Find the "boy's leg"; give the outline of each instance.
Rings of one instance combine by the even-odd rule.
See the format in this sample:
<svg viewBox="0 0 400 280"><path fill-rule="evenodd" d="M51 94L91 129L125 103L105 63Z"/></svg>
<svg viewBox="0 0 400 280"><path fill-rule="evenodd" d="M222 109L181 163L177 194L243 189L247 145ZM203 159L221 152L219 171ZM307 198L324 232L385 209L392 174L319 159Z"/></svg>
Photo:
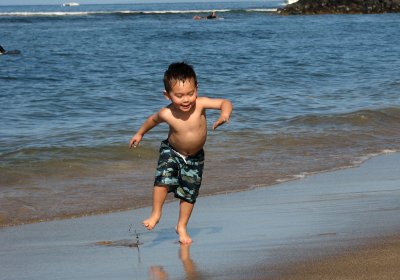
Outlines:
<svg viewBox="0 0 400 280"><path fill-rule="evenodd" d="M179 236L179 241L183 244L190 244L192 241L190 237L187 232L187 225L194 207L194 204L181 200L180 203L180 209L178 223L176 229L176 231Z"/></svg>
<svg viewBox="0 0 400 280"><path fill-rule="evenodd" d="M149 230L152 230L159 221L161 217L163 204L164 204L168 192L168 188L165 186L154 186L153 191L153 199L152 212L149 218L145 220L142 222L145 227Z"/></svg>

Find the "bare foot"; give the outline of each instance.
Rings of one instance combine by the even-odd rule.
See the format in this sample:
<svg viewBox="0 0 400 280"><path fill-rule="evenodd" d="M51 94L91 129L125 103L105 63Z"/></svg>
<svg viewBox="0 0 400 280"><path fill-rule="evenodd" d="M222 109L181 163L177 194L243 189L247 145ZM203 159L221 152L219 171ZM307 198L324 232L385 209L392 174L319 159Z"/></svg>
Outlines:
<svg viewBox="0 0 400 280"><path fill-rule="evenodd" d="M183 244L191 244L192 242L192 240L188 234L186 228L184 227L176 227L176 232L179 236L179 242Z"/></svg>
<svg viewBox="0 0 400 280"><path fill-rule="evenodd" d="M159 215L152 215L147 219L142 222L142 223L144 226L145 227L149 230L151 230L156 226L159 221L160 217Z"/></svg>

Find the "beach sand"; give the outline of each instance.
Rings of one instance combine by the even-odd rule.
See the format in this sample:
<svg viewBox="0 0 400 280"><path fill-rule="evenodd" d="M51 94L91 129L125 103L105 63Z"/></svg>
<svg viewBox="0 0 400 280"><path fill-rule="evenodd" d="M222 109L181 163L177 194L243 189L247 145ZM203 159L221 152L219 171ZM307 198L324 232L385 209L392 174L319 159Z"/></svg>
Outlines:
<svg viewBox="0 0 400 280"><path fill-rule="evenodd" d="M280 267L280 271L286 271L285 276L276 277L276 279L285 280L299 280L306 279L315 280L313 279L323 280L327 279L334 280L350 279L371 280L395 280L400 278L400 236L390 236L392 237L374 239L370 240L360 247L356 249L345 250L340 252L336 255L319 259L315 259L293 264L289 267L288 265Z"/></svg>
<svg viewBox="0 0 400 280"><path fill-rule="evenodd" d="M303 179L284 183L270 187L223 195L200 197L195 207L189 226L189 232L194 241L190 246L179 245L174 229L178 212L178 201L166 204L162 219L156 228L149 233L139 224L150 212L149 208L103 215L9 227L0 229L0 258L1 268L0 279L170 279L396 279L399 274L400 250L400 154L388 154L371 159L359 167L310 176Z"/></svg>

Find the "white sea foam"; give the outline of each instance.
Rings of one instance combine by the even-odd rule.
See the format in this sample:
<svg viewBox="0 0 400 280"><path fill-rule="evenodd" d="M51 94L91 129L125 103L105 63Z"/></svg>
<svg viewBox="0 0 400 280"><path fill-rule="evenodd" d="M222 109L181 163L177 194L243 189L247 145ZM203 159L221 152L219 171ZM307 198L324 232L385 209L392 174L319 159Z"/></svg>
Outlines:
<svg viewBox="0 0 400 280"><path fill-rule="evenodd" d="M105 12L7 12L5 13L0 13L0 16L17 16L26 17L45 16L79 16L92 14L96 14L107 13Z"/></svg>
<svg viewBox="0 0 400 280"><path fill-rule="evenodd" d="M312 173L305 173L307 172L299 174L292 175L286 178L278 179L275 181L278 183L282 183L294 180L302 179L304 178L310 174Z"/></svg>
<svg viewBox="0 0 400 280"><path fill-rule="evenodd" d="M381 152L384 154L394 153L398 152L398 150L390 149L385 149Z"/></svg>
<svg viewBox="0 0 400 280"><path fill-rule="evenodd" d="M261 9L246 9L247 12L275 12L278 10L275 8L265 8Z"/></svg>
<svg viewBox="0 0 400 280"><path fill-rule="evenodd" d="M231 9L209 9L203 10L197 9L199 10L142 10L128 10L106 11L67 11L69 12L61 11L51 11L47 12L43 11L35 12L6 12L0 13L0 16L17 16L24 17L47 16L79 16L92 15L119 14L194 14L209 13L213 12L222 13L231 12ZM237 11L250 12L273 12L278 9L247 9L245 10L239 10Z"/></svg>

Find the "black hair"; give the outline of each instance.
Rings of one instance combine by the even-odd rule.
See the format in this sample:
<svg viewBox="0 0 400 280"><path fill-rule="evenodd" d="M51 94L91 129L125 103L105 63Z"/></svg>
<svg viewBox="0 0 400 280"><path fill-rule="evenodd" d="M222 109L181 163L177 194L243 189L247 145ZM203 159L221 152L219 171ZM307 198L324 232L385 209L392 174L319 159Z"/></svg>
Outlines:
<svg viewBox="0 0 400 280"><path fill-rule="evenodd" d="M165 71L163 80L165 89L168 92L170 92L172 88L172 82L175 81L180 81L184 82L187 80L193 79L196 88L197 86L197 79L196 74L192 66L184 62L176 62L178 63L173 63L169 65L168 69Z"/></svg>

